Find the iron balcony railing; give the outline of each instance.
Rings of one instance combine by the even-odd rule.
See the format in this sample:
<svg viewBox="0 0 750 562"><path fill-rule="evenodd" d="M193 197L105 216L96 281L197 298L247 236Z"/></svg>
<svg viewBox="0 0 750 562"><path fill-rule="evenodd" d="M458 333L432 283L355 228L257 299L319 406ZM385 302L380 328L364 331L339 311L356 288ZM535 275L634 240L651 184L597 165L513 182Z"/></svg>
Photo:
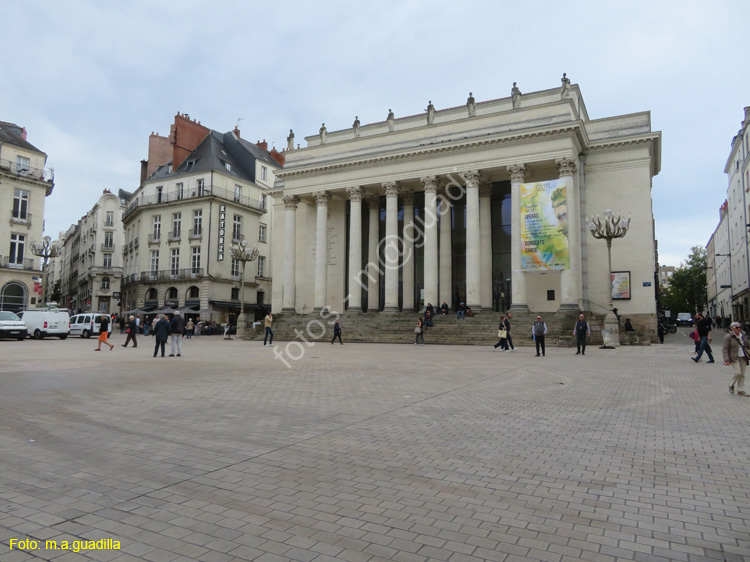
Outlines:
<svg viewBox="0 0 750 562"><path fill-rule="evenodd" d="M7 268L16 269L32 270L36 268L34 268L34 259L28 258L20 259L16 258L12 258L9 256L2 256L0 259L0 266Z"/></svg>
<svg viewBox="0 0 750 562"><path fill-rule="evenodd" d="M202 239L202 229L190 229L189 232L189 239L192 240L198 239Z"/></svg>
<svg viewBox="0 0 750 562"><path fill-rule="evenodd" d="M181 233L180 229L175 231L170 231L168 234L168 242L179 242L181 239Z"/></svg>
<svg viewBox="0 0 750 562"><path fill-rule="evenodd" d="M151 244L159 244L160 242L161 236L160 238L160 233L153 233L148 235L148 243Z"/></svg>
<svg viewBox="0 0 750 562"><path fill-rule="evenodd" d="M19 216L13 216L11 213L10 223L11 225L18 224L27 225L31 225L32 221L32 214L28 212L24 213L19 213Z"/></svg>
<svg viewBox="0 0 750 562"><path fill-rule="evenodd" d="M180 279L192 279L202 277L204 272L203 268L188 268L184 269L175 269L140 272L140 281L166 281Z"/></svg>
<svg viewBox="0 0 750 562"><path fill-rule="evenodd" d="M18 162L5 159L0 159L0 171L32 179L53 183L54 181L54 172L51 170L47 170L28 166L18 163Z"/></svg>
<svg viewBox="0 0 750 562"><path fill-rule="evenodd" d="M234 191L227 190L216 186L204 186L201 191L196 187L189 190L184 189L182 194L177 190L149 196L140 196L132 200L123 214L123 219L136 209L144 206L161 204L184 200L208 197L213 197L237 203L241 205L249 207L264 213L267 212L267 208L259 200L245 196L236 196Z"/></svg>
<svg viewBox="0 0 750 562"><path fill-rule="evenodd" d="M113 252L114 250L114 245L112 244L103 243L102 245L101 243L101 250L104 251L109 252Z"/></svg>

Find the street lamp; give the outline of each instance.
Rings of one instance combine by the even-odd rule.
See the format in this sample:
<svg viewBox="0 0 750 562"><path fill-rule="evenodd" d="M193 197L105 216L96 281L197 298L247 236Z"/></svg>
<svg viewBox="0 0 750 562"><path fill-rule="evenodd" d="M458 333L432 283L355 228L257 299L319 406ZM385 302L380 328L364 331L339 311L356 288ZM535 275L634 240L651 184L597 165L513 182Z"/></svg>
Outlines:
<svg viewBox="0 0 750 562"><path fill-rule="evenodd" d="M619 323L614 311L612 295L612 278L611 249L612 239L621 238L625 236L628 230L631 218L630 215L625 219L620 213L615 217L614 212L610 209L604 210L604 216L602 219L598 214L590 220L586 216L586 220L588 228L596 239L605 239L607 243L608 259L609 291L609 295L608 312L605 318L605 330L609 330L611 345L605 340L602 349L613 349L619 345Z"/></svg>
<svg viewBox="0 0 750 562"><path fill-rule="evenodd" d="M42 242L31 241L30 248L33 255L42 258L43 286L43 296L42 294L43 305L46 305L48 288L47 283L48 274L47 269L49 259L57 257L60 255L60 249L57 243L53 243L49 236L45 236Z"/></svg>
<svg viewBox="0 0 750 562"><path fill-rule="evenodd" d="M239 260L242 264L242 268L241 283L242 287L241 294L241 313L237 323L237 331L244 339L246 321L245 316L245 297L244 299L245 283L244 279L245 273L245 267L247 262L251 262L257 259L259 254L259 248L256 246L249 250L247 248L245 239L244 238L231 247L231 254L233 259Z"/></svg>

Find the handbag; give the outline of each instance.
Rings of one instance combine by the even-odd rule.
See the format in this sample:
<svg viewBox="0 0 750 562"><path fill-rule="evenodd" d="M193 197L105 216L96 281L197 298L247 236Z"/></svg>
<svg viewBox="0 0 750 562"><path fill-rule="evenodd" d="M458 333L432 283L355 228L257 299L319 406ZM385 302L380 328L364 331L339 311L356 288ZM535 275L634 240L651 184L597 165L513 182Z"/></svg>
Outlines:
<svg viewBox="0 0 750 562"><path fill-rule="evenodd" d="M499 338L503 339L507 337L507 333L506 329L499 329L497 334Z"/></svg>
<svg viewBox="0 0 750 562"><path fill-rule="evenodd" d="M417 326L414 331L418 334L421 333L422 329L418 326Z"/></svg>

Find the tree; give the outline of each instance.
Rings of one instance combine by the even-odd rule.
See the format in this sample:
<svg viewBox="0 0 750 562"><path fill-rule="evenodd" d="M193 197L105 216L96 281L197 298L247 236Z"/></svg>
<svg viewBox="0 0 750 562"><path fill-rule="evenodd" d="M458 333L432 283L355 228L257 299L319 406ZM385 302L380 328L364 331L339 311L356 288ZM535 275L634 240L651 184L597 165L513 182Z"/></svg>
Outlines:
<svg viewBox="0 0 750 562"><path fill-rule="evenodd" d="M694 246L686 261L682 262L670 279L670 286L661 292L661 305L664 310L669 310L674 313L683 312L689 312L693 314L697 312L703 312L707 301L707 283L706 279L707 253L705 248L698 246Z"/></svg>

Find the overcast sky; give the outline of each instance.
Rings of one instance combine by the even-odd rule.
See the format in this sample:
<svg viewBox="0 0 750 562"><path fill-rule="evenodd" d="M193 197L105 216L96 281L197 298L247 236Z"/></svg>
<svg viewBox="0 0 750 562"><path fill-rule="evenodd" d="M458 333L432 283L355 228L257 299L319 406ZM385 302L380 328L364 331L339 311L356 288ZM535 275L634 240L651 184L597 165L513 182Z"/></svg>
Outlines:
<svg viewBox="0 0 750 562"><path fill-rule="evenodd" d="M176 112L186 113L211 128L225 133L238 123L243 137L253 142L264 138L281 150L292 127L300 144L325 122L329 131L350 127L356 114L363 124L384 120L390 107L398 117L422 112L430 99L438 109L464 104L470 90L478 101L508 96L514 80L525 93L559 86L563 71L580 87L591 119L649 110L653 129L663 132L662 170L653 180L653 203L661 264L678 265L696 244L704 247L716 227L728 180L723 172L732 138L742 125L743 107L750 104L749 44L746 32L750 1L718 1L464 1L336 2L166 1L153 0L124 2L29 0L3 4L0 119L27 127L29 141L48 155L48 165L55 169L55 189L46 206L46 233L55 238L91 208L104 188L135 190L151 131L167 135Z"/></svg>

